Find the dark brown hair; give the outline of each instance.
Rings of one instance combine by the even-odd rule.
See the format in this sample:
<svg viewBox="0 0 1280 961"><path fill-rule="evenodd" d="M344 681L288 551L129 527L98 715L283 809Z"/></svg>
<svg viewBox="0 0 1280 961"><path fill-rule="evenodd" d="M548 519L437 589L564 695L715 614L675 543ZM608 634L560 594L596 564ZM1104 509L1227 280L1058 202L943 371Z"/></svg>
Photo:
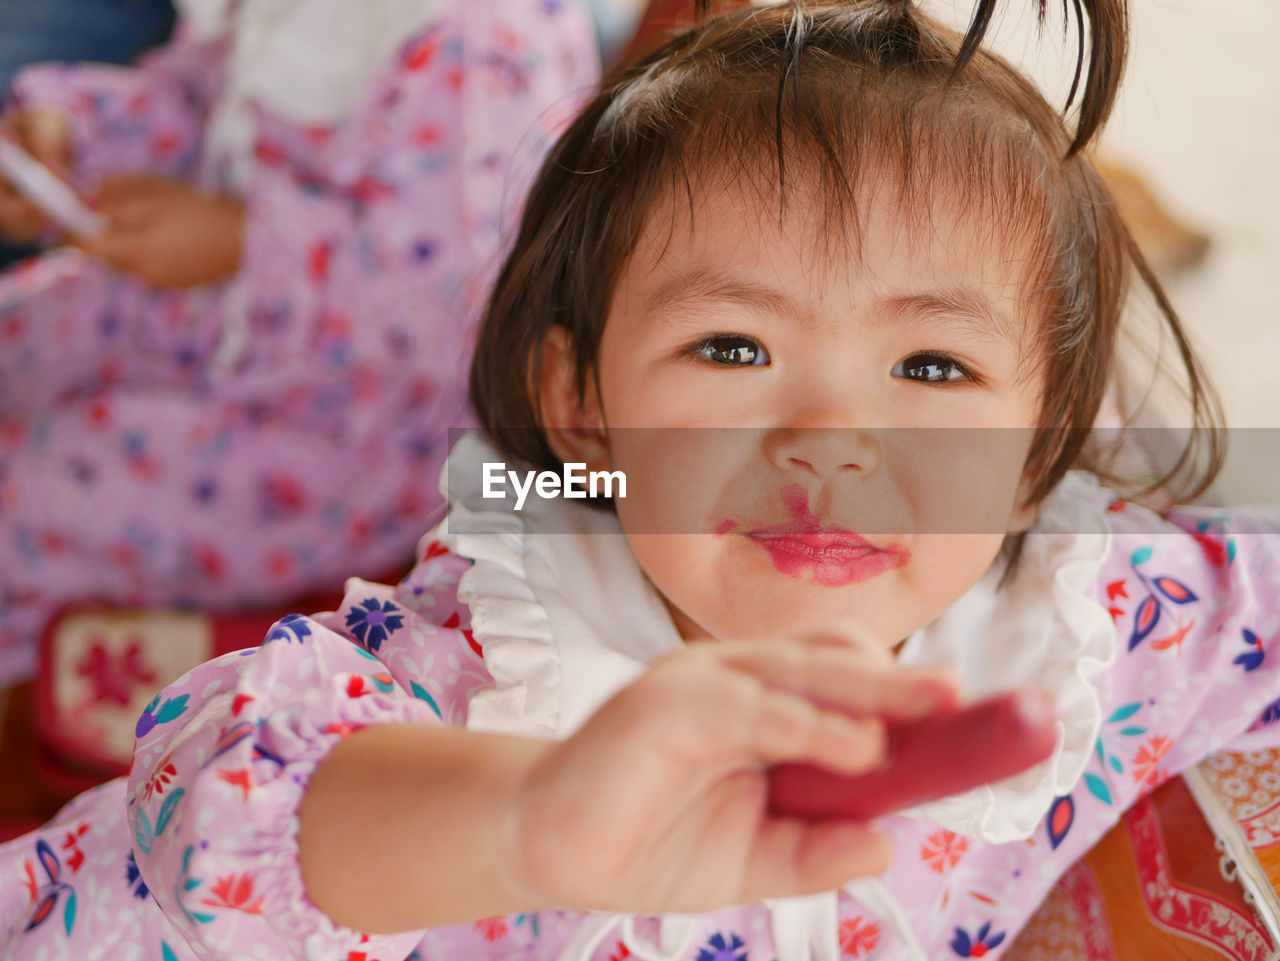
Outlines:
<svg viewBox="0 0 1280 961"><path fill-rule="evenodd" d="M1150 291L1182 362L1193 428L1175 463L1148 488L1174 487L1178 498L1195 497L1214 479L1223 457L1215 396L1164 292L1124 225L1085 150L1106 120L1116 95L1127 51L1126 0L1072 0L1080 47L1069 103L1081 94L1074 131L1019 72L980 46L998 1L979 0L971 26L962 37L903 0L804 3L732 10L708 19L708 0L700 0L701 22L672 36L660 49L606 82L554 147L531 190L519 232L488 303L471 372L471 399L480 421L505 453L542 469L560 465L540 429L535 392L545 334L555 324L568 331L575 353L580 394L594 367L615 284L657 200L684 196L696 217L695 185L708 178L772 184L781 205L795 189L819 192L829 219L825 232L858 246L858 191L879 176L895 175L903 209L927 221L930 200L941 193L1026 253L1024 288L1042 320L1028 349L1043 386L1038 430L1026 466L1033 503L1043 498L1073 465L1104 472L1084 446L1114 372L1116 341L1130 280L1134 273Z"/></svg>

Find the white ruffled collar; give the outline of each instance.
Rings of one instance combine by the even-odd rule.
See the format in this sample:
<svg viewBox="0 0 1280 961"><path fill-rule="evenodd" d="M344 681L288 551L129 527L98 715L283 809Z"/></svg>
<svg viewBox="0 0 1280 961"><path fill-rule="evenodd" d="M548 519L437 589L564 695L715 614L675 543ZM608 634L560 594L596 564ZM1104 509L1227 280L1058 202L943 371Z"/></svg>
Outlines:
<svg viewBox="0 0 1280 961"><path fill-rule="evenodd" d="M662 601L637 564L613 515L569 502L529 498L521 512L456 483L442 488L451 504L443 535L452 551L475 562L459 583L459 599L467 605L495 687L475 693L469 705L468 728L561 740L577 730L602 703L641 674L649 662L682 643ZM913 809L906 816L926 817L953 831L996 844L1029 838L1055 797L1066 794L1084 772L1101 724L1101 707L1095 681L1115 659L1115 635L1111 618L1090 593L1111 544L1103 510L1107 497L1089 474L1071 473L1043 503L1037 523L1028 536L1015 576L997 591L1000 571L995 567L943 615L910 637L899 654L902 664L948 664L958 671L969 698L1033 683L1052 693L1060 720L1060 740L1051 759L1015 777ZM482 463L506 459L478 433L459 439L444 476L480 478Z"/></svg>

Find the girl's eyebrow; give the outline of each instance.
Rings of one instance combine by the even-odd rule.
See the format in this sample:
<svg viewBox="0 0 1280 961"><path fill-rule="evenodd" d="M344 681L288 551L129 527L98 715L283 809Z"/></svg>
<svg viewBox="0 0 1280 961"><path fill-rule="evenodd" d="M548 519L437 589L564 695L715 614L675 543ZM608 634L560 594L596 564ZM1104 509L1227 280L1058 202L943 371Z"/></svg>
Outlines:
<svg viewBox="0 0 1280 961"><path fill-rule="evenodd" d="M644 301L641 312L645 317L706 301L735 304L761 312L793 314L797 312L797 302L780 290L727 274L713 266L702 266L687 272L679 273L660 284Z"/></svg>
<svg viewBox="0 0 1280 961"><path fill-rule="evenodd" d="M811 326L815 320L796 299L775 288L728 274L714 266L707 265L672 276L659 285L644 301L641 316L650 316L675 313L681 308L690 308L701 303L726 303L770 314L794 317ZM887 297L879 301L876 315L899 322L945 322L981 338L1017 343L1018 325L996 307L985 294L969 286L958 285Z"/></svg>
<svg viewBox="0 0 1280 961"><path fill-rule="evenodd" d="M972 287L957 285L944 288L886 298L880 303L886 315L899 321L932 320L943 321L963 327L966 333L1016 344L1019 327L1008 315L998 309L987 296Z"/></svg>

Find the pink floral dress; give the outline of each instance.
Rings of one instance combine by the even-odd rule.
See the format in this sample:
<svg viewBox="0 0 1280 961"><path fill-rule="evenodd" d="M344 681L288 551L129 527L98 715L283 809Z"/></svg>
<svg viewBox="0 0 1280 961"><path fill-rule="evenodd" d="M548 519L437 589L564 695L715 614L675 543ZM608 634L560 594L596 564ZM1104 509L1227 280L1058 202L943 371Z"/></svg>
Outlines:
<svg viewBox="0 0 1280 961"><path fill-rule="evenodd" d="M353 579L338 612L280 620L261 646L207 663L162 692L140 718L133 773L74 800L49 826L0 847L0 936L13 959L302 959L346 961L671 958L686 961L997 958L1060 876L1145 792L1215 750L1280 745L1280 513L1183 511L1161 518L1075 476L1053 494L1014 579L999 592L983 581L941 620L909 639L902 657L920 662L947 657L956 636L989 650L960 655L960 670L975 693L1019 682L1018 668L996 669L1022 657L1053 692L1064 729L1056 756L1025 775L883 823L896 843L896 858L885 876L818 897L744 906L693 917L646 918L550 910L392 936L371 936L336 926L305 897L297 857L297 808L313 769L339 739L365 725L402 722L566 734L657 650L680 643L658 613L644 621L644 578L627 579L628 553L611 517L577 506L555 508L582 515L581 533L540 537L533 517L497 533L464 535L445 527L423 538L414 571L395 588ZM360 816L378 817L376 791L352 824L351 845L360 844ZM614 611L636 626L626 637L606 639ZM537 572L558 568L575 573L571 588ZM579 598L578 607L562 612L554 598ZM967 619L959 634L946 621L954 616ZM631 664L608 679L607 663Z"/></svg>
<svg viewBox="0 0 1280 961"><path fill-rule="evenodd" d="M260 110L256 113L253 173L242 192L247 208L242 269L226 283L183 291L154 289L68 250L50 252L0 275L0 686L31 670L37 632L59 606L77 599L224 609L278 603L356 572L372 577L409 562L416 537L442 515L435 487L450 427L465 426L464 384L476 306L537 159L598 76L598 61L590 19L577 0L447 0L434 24L406 44L373 85L363 106L338 125L307 130ZM145 171L230 190L228 158L204 147L204 125L222 90L227 42L199 43L183 35L136 68L42 65L21 73L13 90L17 106L60 108L72 117L76 184L88 193L106 175Z"/></svg>

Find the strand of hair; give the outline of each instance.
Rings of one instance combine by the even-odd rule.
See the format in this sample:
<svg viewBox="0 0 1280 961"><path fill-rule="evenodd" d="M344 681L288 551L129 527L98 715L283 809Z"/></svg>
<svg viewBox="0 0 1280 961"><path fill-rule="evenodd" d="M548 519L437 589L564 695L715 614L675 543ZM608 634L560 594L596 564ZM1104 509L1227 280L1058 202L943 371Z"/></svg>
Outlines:
<svg viewBox="0 0 1280 961"><path fill-rule="evenodd" d="M1074 21L1076 26L1077 56L1069 91L1063 109L1065 113L1075 101L1076 96L1079 91L1083 71L1085 36L1085 15L1082 5L1082 0L1071 0L1075 11ZM1063 0L1063 13L1065 21L1071 19L1067 4L1067 0ZM1043 1L1040 14L1043 18ZM1064 21L1064 32L1066 25Z"/></svg>

